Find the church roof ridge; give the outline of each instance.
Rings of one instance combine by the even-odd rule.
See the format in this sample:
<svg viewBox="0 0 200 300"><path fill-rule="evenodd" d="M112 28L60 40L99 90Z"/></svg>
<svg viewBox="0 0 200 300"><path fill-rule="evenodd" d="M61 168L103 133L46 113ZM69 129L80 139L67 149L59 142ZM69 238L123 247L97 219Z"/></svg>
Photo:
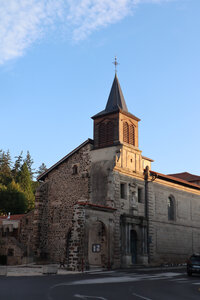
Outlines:
<svg viewBox="0 0 200 300"><path fill-rule="evenodd" d="M89 143L93 145L93 140L89 138L81 144L69 153L56 163L45 171L45 172L38 176L37 178L38 182L39 180L43 180L45 176L55 168L57 167L63 162L79 150L87 144Z"/></svg>

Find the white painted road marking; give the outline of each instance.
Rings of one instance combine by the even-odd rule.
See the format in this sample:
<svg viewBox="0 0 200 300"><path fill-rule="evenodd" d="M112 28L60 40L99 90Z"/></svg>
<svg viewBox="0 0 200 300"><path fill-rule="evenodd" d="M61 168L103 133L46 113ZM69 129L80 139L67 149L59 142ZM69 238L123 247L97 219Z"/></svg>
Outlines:
<svg viewBox="0 0 200 300"><path fill-rule="evenodd" d="M140 278L134 278L127 276L123 276L125 277L110 277L112 278L106 277L102 278L90 279L86 280L74 281L70 283L67 284L69 285L79 285L92 284L96 284L113 283L129 282L138 281L142 279Z"/></svg>
<svg viewBox="0 0 200 300"><path fill-rule="evenodd" d="M144 280L154 280L169 279L178 276L183 275L180 273L174 273L171 272L167 273L161 273L154 275L147 275L145 274L133 277L131 276L124 276L118 277L120 276L112 277L107 277L91 279L87 279L83 280L75 281L69 283L66 285L77 285L94 284L119 283L128 282L132 282Z"/></svg>
<svg viewBox="0 0 200 300"><path fill-rule="evenodd" d="M137 296L139 298L146 300L152 300L152 299L144 297L138 294L134 293L132 293L132 295Z"/></svg>
<svg viewBox="0 0 200 300"><path fill-rule="evenodd" d="M159 276L168 277L172 277L182 275L182 273L168 272L164 273L159 273L153 276Z"/></svg>
<svg viewBox="0 0 200 300"><path fill-rule="evenodd" d="M102 297L92 296L83 295L75 294L74 297L82 299L96 299L103 300L107 300L107 299Z"/></svg>

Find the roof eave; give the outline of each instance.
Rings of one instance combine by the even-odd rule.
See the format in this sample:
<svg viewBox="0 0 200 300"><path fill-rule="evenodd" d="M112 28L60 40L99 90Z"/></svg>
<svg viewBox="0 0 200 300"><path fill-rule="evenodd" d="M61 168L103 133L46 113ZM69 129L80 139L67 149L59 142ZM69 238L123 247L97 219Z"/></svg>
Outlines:
<svg viewBox="0 0 200 300"><path fill-rule="evenodd" d="M200 186L189 182L182 179L181 179L167 175L162 174L154 171L150 170L150 175L151 173L157 176L157 178L162 179L168 181L174 182L174 183L186 186L192 188L200 190Z"/></svg>
<svg viewBox="0 0 200 300"><path fill-rule="evenodd" d="M54 169L57 167L63 162L79 150L84 146L89 143L92 145L93 145L93 140L89 138L88 139L73 150L68 154L65 156L51 167L48 169L43 173L39 176L37 177L37 181L43 181L46 176L49 173Z"/></svg>
<svg viewBox="0 0 200 300"><path fill-rule="evenodd" d="M147 157L143 156L142 157L142 158L151 162L153 162L155 161Z"/></svg>
<svg viewBox="0 0 200 300"><path fill-rule="evenodd" d="M108 112L110 111L105 111L105 110L91 117L94 120L98 118L104 117L104 116L112 114L119 113L119 112L129 117L130 117L139 122L140 121L142 120L140 119L134 115L129 112L127 112L118 107L116 110L112 111Z"/></svg>

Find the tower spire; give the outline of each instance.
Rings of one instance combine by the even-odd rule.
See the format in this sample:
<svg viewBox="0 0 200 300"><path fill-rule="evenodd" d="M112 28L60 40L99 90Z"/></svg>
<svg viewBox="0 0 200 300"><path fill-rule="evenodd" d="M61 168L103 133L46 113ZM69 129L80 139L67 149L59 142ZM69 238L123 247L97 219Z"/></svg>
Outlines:
<svg viewBox="0 0 200 300"><path fill-rule="evenodd" d="M121 109L124 111L128 112L128 111L124 97L119 83L118 78L115 72L115 77L112 86L109 96L106 106L105 111L109 112L113 112L119 110L117 109Z"/></svg>

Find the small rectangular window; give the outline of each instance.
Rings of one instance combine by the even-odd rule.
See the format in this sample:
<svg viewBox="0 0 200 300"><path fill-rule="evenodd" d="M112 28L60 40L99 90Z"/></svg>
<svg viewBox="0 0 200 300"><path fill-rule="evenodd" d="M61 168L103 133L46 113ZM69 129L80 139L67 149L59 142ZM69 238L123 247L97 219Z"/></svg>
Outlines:
<svg viewBox="0 0 200 300"><path fill-rule="evenodd" d="M121 199L126 199L126 184L125 183L121 183L120 186L120 195Z"/></svg>
<svg viewBox="0 0 200 300"><path fill-rule="evenodd" d="M143 189L142 188L138 188L138 202L141 203L143 202Z"/></svg>
<svg viewBox="0 0 200 300"><path fill-rule="evenodd" d="M73 175L78 174L78 169L77 165L74 165L72 169L72 173Z"/></svg>
<svg viewBox="0 0 200 300"><path fill-rule="evenodd" d="M14 256L14 249L10 248L8 250L8 256Z"/></svg>

